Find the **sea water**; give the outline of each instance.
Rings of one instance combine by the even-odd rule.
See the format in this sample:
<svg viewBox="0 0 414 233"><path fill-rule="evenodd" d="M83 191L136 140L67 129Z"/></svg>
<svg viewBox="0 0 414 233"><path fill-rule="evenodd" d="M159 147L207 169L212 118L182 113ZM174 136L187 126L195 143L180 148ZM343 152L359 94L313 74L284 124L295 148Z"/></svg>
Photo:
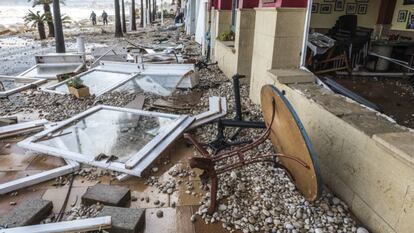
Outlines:
<svg viewBox="0 0 414 233"><path fill-rule="evenodd" d="M94 11L99 17L104 9L110 16L114 14L114 0L64 0L65 4L61 4L61 14L69 16L73 21L79 21L85 19L89 19L91 12ZM31 9L33 12L40 11L41 15L43 12L43 6L37 6L33 8L32 3L25 0L0 0L0 27L7 27L17 25L24 25L24 17Z"/></svg>

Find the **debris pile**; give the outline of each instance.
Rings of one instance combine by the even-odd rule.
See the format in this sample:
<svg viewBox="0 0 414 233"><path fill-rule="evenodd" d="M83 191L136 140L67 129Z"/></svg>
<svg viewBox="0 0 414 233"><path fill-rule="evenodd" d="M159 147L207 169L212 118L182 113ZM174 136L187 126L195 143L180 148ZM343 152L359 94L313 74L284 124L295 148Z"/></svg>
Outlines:
<svg viewBox="0 0 414 233"><path fill-rule="evenodd" d="M218 196L221 201L218 211L211 216L207 214L207 209L209 205L209 192L203 197L202 204L196 214L202 217L206 223L222 222L223 227L230 231L238 230L240 229L244 232L254 232L258 231L273 232L278 232L288 229L297 231L301 229L310 230L314 230L314 232L355 232L357 228L356 222L352 219L347 205L339 199L328 192L324 192L321 198L317 201L313 203L306 201L296 189L294 184L289 179L284 170L272 166L268 164L257 164L241 168L237 171L230 174L224 174L220 177L221 181L219 187Z"/></svg>
<svg viewBox="0 0 414 233"><path fill-rule="evenodd" d="M198 211L189 219L193 222L197 221L199 215L206 224L220 223L223 228L231 232L239 230L245 233L262 231L267 232L363 232L351 215L347 205L325 189L320 199L313 203L308 201L298 192L285 171L268 163L258 163L221 174L217 193L219 202L218 210L212 216L207 213L210 202L210 192L195 191L197 174L186 163L183 167L177 164L168 171L167 179L161 179L159 173L166 169L160 168L171 165L169 159L150 166L161 153L157 154L152 161L143 163L143 168L135 165L148 158L155 149L146 148L141 156L138 152L137 161L119 161L119 155L106 154L102 152L94 155L94 159L73 174L87 181L99 181L103 177L108 177L122 186L134 186L128 183L122 183L127 176L114 170L128 169L133 170L135 176L142 176L145 186L155 187L158 193L153 196L131 196L131 201L135 204L153 204L158 209L154 212L157 218L164 218L168 213L158 208L175 207L179 204L174 201L164 202L158 195L173 196L183 190L185 194L195 198L202 197ZM235 108L232 84L215 65L208 68L198 70L200 78L198 85L191 89L177 89L172 96L164 97L144 92L129 92L111 91L97 97L93 96L82 99L36 90L23 91L6 99L0 99L0 116L21 115L31 115L54 122L64 121L99 105L106 105L110 107L124 107L140 95L145 97L144 111L156 108L161 114L175 114L176 118L194 116L205 113L211 97L218 96L225 97L229 114L225 117L231 119L236 115L231 110ZM200 59L199 52L200 48L178 29L169 28L164 30L149 30L144 33L135 33L128 39L142 41L142 45L152 45L151 50L161 49L161 44L153 45L153 40L175 42L178 34L178 42L182 43L182 57L188 59ZM114 134L128 137L131 144L141 143L143 137L132 141L133 133L139 132L152 133L151 138L161 137L157 144L162 144L167 136L175 133L175 128L166 127L169 133L163 138L158 134L161 127L158 119L147 117L156 114L149 111L136 117L142 124L129 127L121 124L123 119L117 119L116 124L123 125ZM96 218L105 207L99 203L88 206L75 203L65 215L67 221ZM249 100L249 85L243 83L240 88L244 120L253 121L264 121L260 108ZM226 136L237 135L229 140L247 139L251 140L256 139L263 133L263 129L249 129L225 128L224 132ZM206 124L196 129L195 133L202 142L210 142L217 138L217 124ZM274 153L273 144L268 140L247 153L247 159L259 154ZM73 185L67 177L58 177L52 184L58 188ZM177 106L174 101L187 98L194 93L194 101L187 101L185 106ZM112 46L108 35L100 35L98 40L108 46ZM181 135L190 124L189 122L178 134L171 138L171 143ZM50 135L62 139L64 129L57 130L59 134ZM52 214L43 223L52 223L56 218ZM84 126L76 127L73 132L87 128L87 123L83 122ZM201 190L207 190L208 186L201 184ZM99 168L89 166L94 163L99 164ZM223 163L233 162L231 159L221 161ZM113 157L115 161L107 161L108 157ZM81 122L82 118L73 120L77 123ZM107 171L103 168L117 168ZM103 134L104 130L100 128L99 133ZM149 144L139 145L145 148ZM129 121L132 114L128 109L129 113ZM164 118L173 119L172 115Z"/></svg>

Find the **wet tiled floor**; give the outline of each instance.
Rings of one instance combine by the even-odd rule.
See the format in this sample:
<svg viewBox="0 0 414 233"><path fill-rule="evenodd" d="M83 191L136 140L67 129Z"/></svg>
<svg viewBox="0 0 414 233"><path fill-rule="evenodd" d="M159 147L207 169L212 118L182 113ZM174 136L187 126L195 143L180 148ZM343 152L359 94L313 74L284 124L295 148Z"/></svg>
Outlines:
<svg viewBox="0 0 414 233"><path fill-rule="evenodd" d="M160 183L164 183L169 180L182 181L181 184L176 187L176 191L170 195L160 192L158 187L146 185L146 180L143 178L132 177L124 181L115 180L108 175L99 177L97 180L89 180L85 177L78 175L74 178L73 186L71 191L66 209L67 210L74 206L79 206L81 201L81 197L88 187L99 183L125 186L131 189L131 193L137 200L131 202L130 208L146 208L146 225L144 233L183 233L226 232L219 223L206 225L203 220L198 217L194 223L190 221L191 216L196 212L203 193L200 187L201 183L199 178L200 170L194 170L197 176L175 177L169 174L170 171L184 169L189 171L187 158L193 155L194 151L192 147L188 147L183 141L177 141L174 146L170 147L167 152L152 165L157 167L158 171L154 173L150 170L149 175L157 177ZM64 165L65 163L62 159L51 156L32 154L21 149L16 146L17 140L2 140L0 146L0 183L2 183L26 176L31 175ZM18 195L14 196L7 194L0 197L0 215L10 211L16 206L10 204L14 201L17 205L27 199L42 198L53 202L53 212L58 213L66 196L68 189L68 184L61 186L54 186L56 181L52 180L18 190ZM191 182L194 189L192 190L193 194L187 192L187 182ZM164 217L158 218L155 213L160 209L163 211ZM162 207L153 203L156 200L165 203ZM174 201L176 205L175 209L171 206ZM149 202L144 201L146 197L149 197ZM5 148L5 144L10 144Z"/></svg>

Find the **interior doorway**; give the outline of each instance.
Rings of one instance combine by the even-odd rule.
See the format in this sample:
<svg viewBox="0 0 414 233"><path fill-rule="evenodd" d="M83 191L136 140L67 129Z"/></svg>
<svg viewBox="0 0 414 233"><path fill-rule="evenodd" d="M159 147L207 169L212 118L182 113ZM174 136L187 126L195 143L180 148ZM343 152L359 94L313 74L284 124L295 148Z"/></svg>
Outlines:
<svg viewBox="0 0 414 233"><path fill-rule="evenodd" d="M305 24L305 33L302 52L301 67L312 72L331 89L377 111L384 113L401 125L414 129L414 109L411 104L414 100L414 2L407 1L385 0L335 0L331 1L319 0L309 0Z"/></svg>

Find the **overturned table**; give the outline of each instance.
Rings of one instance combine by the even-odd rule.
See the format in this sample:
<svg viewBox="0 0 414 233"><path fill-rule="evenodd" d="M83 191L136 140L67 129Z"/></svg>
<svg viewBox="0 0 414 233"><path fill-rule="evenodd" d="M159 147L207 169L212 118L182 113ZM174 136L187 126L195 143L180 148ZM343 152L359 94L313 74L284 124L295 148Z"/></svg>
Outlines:
<svg viewBox="0 0 414 233"><path fill-rule="evenodd" d="M271 162L277 167L285 169L289 177L296 186L298 190L307 200L312 201L316 200L320 196L321 190L321 179L316 156L309 138L298 116L293 108L282 92L272 85L267 85L262 88L261 95L261 102L264 119L267 127L264 133L252 143L215 155L211 155L194 136L188 133L183 136L192 143L203 157L190 157L190 166L193 168L198 168L204 171L200 176L201 180L204 184L211 180L210 196L211 198L208 213L213 214L217 208L217 192L219 179L219 175L234 169L254 163L265 162ZM244 154L267 140L270 139L277 153L259 154L249 157ZM228 158L232 158L232 162L228 163Z"/></svg>

